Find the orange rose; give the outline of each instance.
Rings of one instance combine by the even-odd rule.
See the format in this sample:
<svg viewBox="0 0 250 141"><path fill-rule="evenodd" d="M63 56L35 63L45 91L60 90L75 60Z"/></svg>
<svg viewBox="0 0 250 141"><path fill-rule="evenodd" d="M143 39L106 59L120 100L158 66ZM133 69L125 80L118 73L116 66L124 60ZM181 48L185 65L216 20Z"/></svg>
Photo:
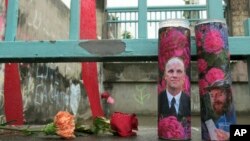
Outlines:
<svg viewBox="0 0 250 141"><path fill-rule="evenodd" d="M75 136L74 134L75 126L74 116L67 112L63 111L59 111L54 118L54 123L56 127L56 133L62 137L67 139L72 138L76 137Z"/></svg>

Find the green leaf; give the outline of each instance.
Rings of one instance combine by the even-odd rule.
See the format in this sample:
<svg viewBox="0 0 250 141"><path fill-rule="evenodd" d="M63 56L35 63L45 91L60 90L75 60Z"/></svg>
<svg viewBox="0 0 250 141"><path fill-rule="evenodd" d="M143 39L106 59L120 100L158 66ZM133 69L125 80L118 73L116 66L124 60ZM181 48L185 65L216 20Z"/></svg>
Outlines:
<svg viewBox="0 0 250 141"><path fill-rule="evenodd" d="M112 132L110 125L110 120L109 120L104 117L96 117L93 121L93 126L92 130L93 129L92 131L95 133L93 134L101 134L109 132Z"/></svg>
<svg viewBox="0 0 250 141"><path fill-rule="evenodd" d="M56 134L56 125L55 127L54 123L49 123L51 124L47 124L43 130L46 135L52 135Z"/></svg>
<svg viewBox="0 0 250 141"><path fill-rule="evenodd" d="M87 125L80 125L76 127L75 131L77 132L90 134L94 134L93 129L91 126Z"/></svg>
<svg viewBox="0 0 250 141"><path fill-rule="evenodd" d="M217 60L217 58L215 54L206 54L205 56L204 54L204 58L207 62L209 67L210 66L214 66L214 64Z"/></svg>

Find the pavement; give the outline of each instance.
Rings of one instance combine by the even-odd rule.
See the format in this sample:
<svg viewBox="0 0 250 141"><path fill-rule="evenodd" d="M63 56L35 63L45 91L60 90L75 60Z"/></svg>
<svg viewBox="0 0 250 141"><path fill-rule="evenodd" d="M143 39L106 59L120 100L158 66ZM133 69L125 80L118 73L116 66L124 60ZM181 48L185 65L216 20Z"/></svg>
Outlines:
<svg viewBox="0 0 250 141"><path fill-rule="evenodd" d="M78 137L74 139L71 140L74 141L162 141L162 139L159 139L157 135L157 120L156 116L138 116L139 124L139 129L136 136L125 138L114 136L110 134L106 135L89 135ZM32 136L4 135L0 135L0 141L58 141L63 140L55 136ZM201 133L200 120L200 116L192 116L192 129L191 127L192 133L192 141L201 141ZM239 115L241 116L237 116L237 124L249 124L250 126L250 115Z"/></svg>

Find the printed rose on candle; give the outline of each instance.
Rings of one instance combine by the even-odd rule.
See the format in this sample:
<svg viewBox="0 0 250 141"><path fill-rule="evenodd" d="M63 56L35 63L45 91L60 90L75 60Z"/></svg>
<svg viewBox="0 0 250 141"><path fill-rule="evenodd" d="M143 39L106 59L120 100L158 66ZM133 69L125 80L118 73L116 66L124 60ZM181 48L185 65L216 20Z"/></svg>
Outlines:
<svg viewBox="0 0 250 141"><path fill-rule="evenodd" d="M197 50L197 61L199 80L198 80L201 108L202 140L229 140L229 128L221 128L221 123L233 124L236 123L236 118L231 87L230 57L228 42L228 32L226 23L222 20L206 20L198 23L195 27L195 34ZM210 129L215 128L212 130Z"/></svg>

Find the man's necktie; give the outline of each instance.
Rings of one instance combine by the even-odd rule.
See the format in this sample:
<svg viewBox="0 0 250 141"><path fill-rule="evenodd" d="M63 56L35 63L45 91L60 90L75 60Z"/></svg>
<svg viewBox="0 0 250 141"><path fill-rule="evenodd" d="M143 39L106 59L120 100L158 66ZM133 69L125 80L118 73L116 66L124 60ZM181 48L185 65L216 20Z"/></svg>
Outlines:
<svg viewBox="0 0 250 141"><path fill-rule="evenodd" d="M174 104L175 106L176 101L175 98L172 98L171 102L171 106L170 109L171 115L176 116L177 114L176 110Z"/></svg>

